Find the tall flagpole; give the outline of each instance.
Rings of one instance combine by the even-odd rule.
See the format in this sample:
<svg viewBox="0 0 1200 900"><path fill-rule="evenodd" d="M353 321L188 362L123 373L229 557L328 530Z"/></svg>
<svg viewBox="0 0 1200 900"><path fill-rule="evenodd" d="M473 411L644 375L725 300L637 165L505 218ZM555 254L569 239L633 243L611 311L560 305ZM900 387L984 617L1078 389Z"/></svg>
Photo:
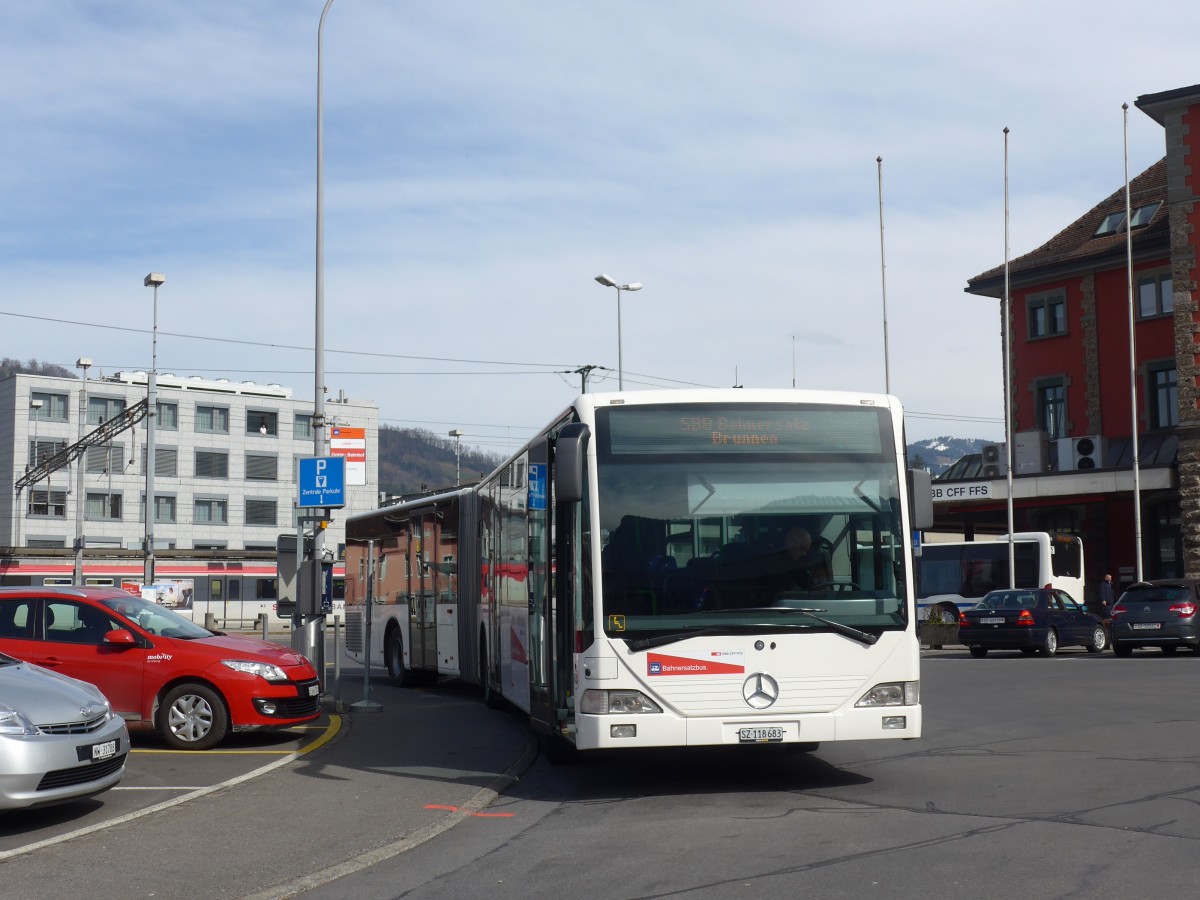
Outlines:
<svg viewBox="0 0 1200 900"><path fill-rule="evenodd" d="M1008 558L1009 588L1015 590L1015 578L1014 505L1012 400L1011 396L1012 380L1010 369L1011 364L1010 277L1010 252L1009 237L1010 225L1009 202L1009 160L1008 145L1009 127L1003 128L1004 140L1004 288L1003 311L1004 363L1005 440L1007 489Z"/></svg>
<svg viewBox="0 0 1200 900"><path fill-rule="evenodd" d="M885 392L891 394L890 379L890 369L888 339L887 303L886 296L886 267L884 249L884 217L882 171L882 158L880 155L877 159L877 174L879 201L881 275L882 291L884 359L885 367Z"/></svg>
<svg viewBox="0 0 1200 900"><path fill-rule="evenodd" d="M1123 108L1126 241L1128 296L1130 381L1131 401L1131 439L1134 505L1136 581L1141 582L1143 577L1141 505L1140 494L1138 387L1135 333L1135 321L1132 252L1131 204L1128 155L1128 104L1124 103Z"/></svg>

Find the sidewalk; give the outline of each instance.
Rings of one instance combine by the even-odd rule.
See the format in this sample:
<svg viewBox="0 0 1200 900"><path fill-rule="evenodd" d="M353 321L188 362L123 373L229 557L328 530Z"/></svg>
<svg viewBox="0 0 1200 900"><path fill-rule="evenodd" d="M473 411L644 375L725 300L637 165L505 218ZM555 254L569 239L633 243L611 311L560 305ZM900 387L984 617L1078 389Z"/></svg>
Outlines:
<svg viewBox="0 0 1200 900"><path fill-rule="evenodd" d="M441 833L489 803L535 760L537 745L518 712L487 710L474 687L449 681L431 689L398 689L381 677L372 678L371 697L381 705L378 712L355 712L351 704L362 697L362 670L343 668L341 696L349 711L327 716L337 731L317 748L272 770L202 797L68 841L53 848L54 880L45 879L49 859L39 851L5 863L7 883L31 886L30 896L153 896L161 900L207 896L287 898L406 850ZM176 767L181 784L187 784L187 755L182 755Z"/></svg>

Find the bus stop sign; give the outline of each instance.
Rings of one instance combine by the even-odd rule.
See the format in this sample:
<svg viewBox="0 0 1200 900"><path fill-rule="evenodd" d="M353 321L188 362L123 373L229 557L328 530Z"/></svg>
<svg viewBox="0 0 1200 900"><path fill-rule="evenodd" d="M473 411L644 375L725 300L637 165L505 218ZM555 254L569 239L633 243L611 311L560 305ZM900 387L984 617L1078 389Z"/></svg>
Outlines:
<svg viewBox="0 0 1200 900"><path fill-rule="evenodd" d="M303 508L341 508L345 506L345 459L340 457L299 458L298 507Z"/></svg>

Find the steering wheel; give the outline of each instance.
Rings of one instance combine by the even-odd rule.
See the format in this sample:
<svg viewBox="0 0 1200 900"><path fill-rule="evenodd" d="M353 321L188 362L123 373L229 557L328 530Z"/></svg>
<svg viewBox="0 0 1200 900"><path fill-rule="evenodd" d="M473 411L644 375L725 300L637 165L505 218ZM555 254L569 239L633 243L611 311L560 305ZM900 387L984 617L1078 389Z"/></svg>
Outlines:
<svg viewBox="0 0 1200 900"><path fill-rule="evenodd" d="M815 592L820 592L825 591L833 593L860 591L862 590L859 585L851 580L824 580L813 583L810 589Z"/></svg>

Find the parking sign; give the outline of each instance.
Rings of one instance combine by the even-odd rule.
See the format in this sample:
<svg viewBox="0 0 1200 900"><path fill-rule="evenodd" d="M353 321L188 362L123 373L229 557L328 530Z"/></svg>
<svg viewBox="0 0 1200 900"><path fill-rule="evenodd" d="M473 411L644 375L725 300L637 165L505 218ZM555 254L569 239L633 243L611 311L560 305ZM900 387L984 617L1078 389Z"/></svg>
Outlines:
<svg viewBox="0 0 1200 900"><path fill-rule="evenodd" d="M345 506L345 460L341 457L317 457L315 458L300 458L299 463L298 506L302 508L341 508Z"/></svg>

